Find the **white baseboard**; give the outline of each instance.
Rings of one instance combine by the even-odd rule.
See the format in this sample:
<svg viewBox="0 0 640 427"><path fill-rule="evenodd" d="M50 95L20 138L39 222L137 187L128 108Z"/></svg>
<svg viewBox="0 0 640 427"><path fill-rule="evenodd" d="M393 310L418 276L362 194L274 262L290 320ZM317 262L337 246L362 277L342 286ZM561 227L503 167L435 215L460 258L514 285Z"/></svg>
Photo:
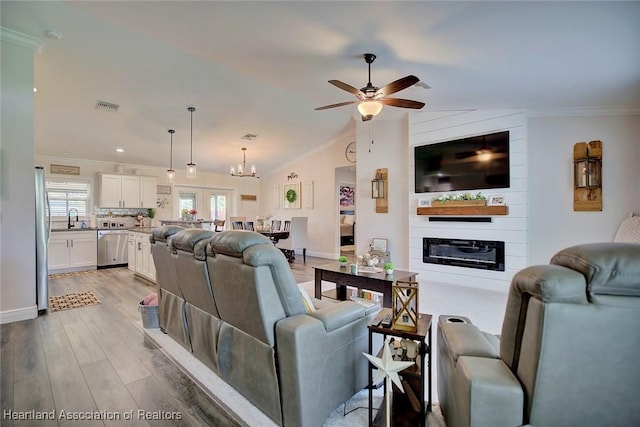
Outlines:
<svg viewBox="0 0 640 427"><path fill-rule="evenodd" d="M1 311L0 314L0 324L11 323L20 321L33 319L38 316L37 304L32 306L16 309Z"/></svg>

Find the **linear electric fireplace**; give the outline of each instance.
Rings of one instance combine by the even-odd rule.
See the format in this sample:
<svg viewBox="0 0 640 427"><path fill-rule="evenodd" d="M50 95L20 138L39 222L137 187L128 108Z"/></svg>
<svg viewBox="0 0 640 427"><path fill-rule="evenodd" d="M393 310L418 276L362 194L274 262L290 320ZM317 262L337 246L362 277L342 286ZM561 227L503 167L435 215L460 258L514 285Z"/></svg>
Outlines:
<svg viewBox="0 0 640 427"><path fill-rule="evenodd" d="M428 238L423 238L423 262L489 270L505 271L504 258L504 242L500 241L469 240L459 239Z"/></svg>

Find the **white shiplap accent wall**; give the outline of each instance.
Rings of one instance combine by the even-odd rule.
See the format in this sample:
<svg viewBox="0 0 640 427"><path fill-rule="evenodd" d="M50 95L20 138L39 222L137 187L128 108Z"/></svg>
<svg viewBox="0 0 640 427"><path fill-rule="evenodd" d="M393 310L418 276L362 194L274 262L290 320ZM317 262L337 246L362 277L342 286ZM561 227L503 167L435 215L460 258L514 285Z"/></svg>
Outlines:
<svg viewBox="0 0 640 427"><path fill-rule="evenodd" d="M410 189L414 192L414 164L413 147L505 130L510 131L510 188L502 189L480 190L485 195L504 194L510 212L505 216L492 216L492 223L450 222L428 222L428 216L417 216L418 198L430 198L440 193L410 193L409 208L409 256L410 270L419 273L420 279L500 291L506 291L514 274L527 265L527 171L526 158L527 146L526 116L522 110L483 110L476 111L434 112L416 113L410 116L409 127L409 137L410 151L409 155ZM505 242L505 268L504 272L423 263L422 258L423 237L493 240Z"/></svg>

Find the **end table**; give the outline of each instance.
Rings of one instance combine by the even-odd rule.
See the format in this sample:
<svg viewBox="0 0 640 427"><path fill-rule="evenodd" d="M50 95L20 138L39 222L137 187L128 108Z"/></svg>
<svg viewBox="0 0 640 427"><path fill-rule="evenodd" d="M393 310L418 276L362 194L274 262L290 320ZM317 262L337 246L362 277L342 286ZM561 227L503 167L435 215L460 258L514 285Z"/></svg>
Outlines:
<svg viewBox="0 0 640 427"><path fill-rule="evenodd" d="M412 404L407 396L402 396L402 392L394 392L392 407L392 417L394 421L394 426L418 426L425 427L427 412L432 411L432 392L431 388L432 380L431 354L432 336L431 329L432 315L419 312L417 332L404 331L385 328L378 324L386 314L391 313L391 308L383 308L375 319L368 326L368 345L369 354L373 354L373 334L377 333L383 335L383 344L388 335L399 338L405 338L419 342L418 356L421 366L415 364L399 373L411 386L419 400L420 410L415 412ZM369 427L383 425L385 418L385 404L384 400L374 420L373 415L373 389L377 386L372 383L373 366L370 362L368 367L369 383ZM428 399L425 406L425 371L427 375ZM386 400L386 381L385 383L385 396Z"/></svg>

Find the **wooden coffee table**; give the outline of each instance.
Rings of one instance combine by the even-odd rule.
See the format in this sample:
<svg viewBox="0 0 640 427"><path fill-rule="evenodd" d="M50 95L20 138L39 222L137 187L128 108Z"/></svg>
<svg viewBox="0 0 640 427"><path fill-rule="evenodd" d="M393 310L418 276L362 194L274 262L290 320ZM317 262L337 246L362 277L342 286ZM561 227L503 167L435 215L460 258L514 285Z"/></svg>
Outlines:
<svg viewBox="0 0 640 427"><path fill-rule="evenodd" d="M392 307L391 296L391 287L393 282L398 281L415 281L417 273L394 269L393 275L388 275L383 271L379 273L370 273L360 272L357 274L351 274L348 266L342 267L337 261L327 264L315 267L315 298L322 299L322 280L336 283L337 300L347 300L346 290L348 286L375 291L383 294L383 307Z"/></svg>

